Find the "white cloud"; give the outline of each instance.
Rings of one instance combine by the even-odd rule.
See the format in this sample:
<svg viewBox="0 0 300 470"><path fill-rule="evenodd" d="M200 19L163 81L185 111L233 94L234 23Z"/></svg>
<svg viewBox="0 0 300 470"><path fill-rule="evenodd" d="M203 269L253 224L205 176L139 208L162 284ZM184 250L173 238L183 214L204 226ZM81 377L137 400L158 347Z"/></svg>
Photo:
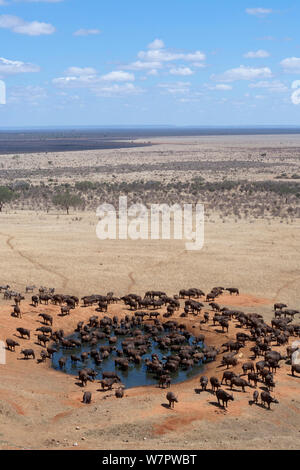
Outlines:
<svg viewBox="0 0 300 470"><path fill-rule="evenodd" d="M261 50L254 51L250 51L243 56L246 58L266 58L270 56L270 54L266 51L261 49Z"/></svg>
<svg viewBox="0 0 300 470"><path fill-rule="evenodd" d="M83 68L77 67L70 67L66 72L66 76L55 78L51 81L55 86L61 89L87 89L97 96L117 96L141 93L143 90L129 82L133 81L135 79L134 74L122 71L113 71L107 74L100 76L97 74L96 70L90 67ZM112 83L114 82L127 82L122 84Z"/></svg>
<svg viewBox="0 0 300 470"><path fill-rule="evenodd" d="M83 76L61 77L53 79L52 82L56 87L67 89L73 89L77 88L88 89L94 94L98 96L110 96L128 94L137 94L144 91L130 83L118 84L110 84L104 85L104 81L101 77L84 75Z"/></svg>
<svg viewBox="0 0 300 470"><path fill-rule="evenodd" d="M40 67L34 64L29 63L25 63L21 61L15 61L3 58L0 57L0 76L10 75L22 73L31 73L38 72L40 71Z"/></svg>
<svg viewBox="0 0 300 470"><path fill-rule="evenodd" d="M83 28L78 30L73 33L74 36L82 36L95 35L99 35L101 32L101 30L97 29L85 29Z"/></svg>
<svg viewBox="0 0 300 470"><path fill-rule="evenodd" d="M208 88L212 90L214 90L227 91L232 90L233 87L231 85L225 84L218 84L214 86L209 86Z"/></svg>
<svg viewBox="0 0 300 470"><path fill-rule="evenodd" d="M292 58L287 58L281 61L280 63L282 67L283 67L285 72L296 73L300 73L300 58L294 57L290 57Z"/></svg>
<svg viewBox="0 0 300 470"><path fill-rule="evenodd" d="M91 75L96 75L97 73L95 69L91 67L82 68L78 67L69 67L66 71L66 75L72 75L79 76L88 75L93 76Z"/></svg>
<svg viewBox="0 0 300 470"><path fill-rule="evenodd" d="M292 89L296 89L300 87L300 80L297 80L293 82L291 87Z"/></svg>
<svg viewBox="0 0 300 470"><path fill-rule="evenodd" d="M171 61L179 59L181 59L181 54L172 53L162 49L155 49L157 50L152 49L154 50L144 51L140 51L138 54L139 59L145 60L148 61L153 61L164 62Z"/></svg>
<svg viewBox="0 0 300 470"><path fill-rule="evenodd" d="M181 67L177 68L174 68L170 69L170 74L175 75L177 75L186 76L191 75L195 73L188 67Z"/></svg>
<svg viewBox="0 0 300 470"><path fill-rule="evenodd" d="M204 68L207 66L203 63L195 62L193 62L193 66L199 68Z"/></svg>
<svg viewBox="0 0 300 470"><path fill-rule="evenodd" d="M206 59L206 55L200 51L196 51L193 53L183 54L183 59L188 61L195 62L201 61Z"/></svg>
<svg viewBox="0 0 300 470"><path fill-rule="evenodd" d="M195 103L200 101L200 99L194 98L181 98L177 100L178 102L183 103Z"/></svg>
<svg viewBox="0 0 300 470"><path fill-rule="evenodd" d="M272 9L260 8L247 8L246 11L247 14L252 15L259 17L263 17L268 15L272 13L273 11Z"/></svg>
<svg viewBox="0 0 300 470"><path fill-rule="evenodd" d="M53 83L60 86L67 86L78 87L93 86L100 83L107 82L114 82L118 81L123 82L128 82L136 80L134 74L126 72L120 71L113 71L107 74L100 76L97 75L97 71L91 67L82 68L78 67L70 67L65 71L65 76L53 79Z"/></svg>
<svg viewBox="0 0 300 470"><path fill-rule="evenodd" d="M158 75L158 71L156 69L152 69L148 71L147 74L152 76L156 76Z"/></svg>
<svg viewBox="0 0 300 470"><path fill-rule="evenodd" d="M262 88L266 89L271 92L286 92L288 89L288 87L281 82L276 80L272 81L260 81L256 83L253 83L249 84L249 88L255 89L258 88Z"/></svg>
<svg viewBox="0 0 300 470"><path fill-rule="evenodd" d="M297 80L292 83L292 89L296 90L292 93L291 97L291 100L294 105L300 105L300 80Z"/></svg>
<svg viewBox="0 0 300 470"><path fill-rule="evenodd" d="M175 82L173 83L164 83L158 84L158 87L164 89L167 93L174 94L185 94L189 93L191 83L189 82Z"/></svg>
<svg viewBox="0 0 300 470"><path fill-rule="evenodd" d="M26 103L32 105L38 105L40 101L47 98L47 93L45 89L41 87L28 85L29 86L17 86L11 89L8 98L8 103Z"/></svg>
<svg viewBox="0 0 300 470"><path fill-rule="evenodd" d="M271 78L272 74L271 70L267 67L257 68L247 67L242 65L237 68L231 69L226 71L222 74L218 75L212 75L211 77L213 80L225 82L231 82L241 80L253 80L261 78Z"/></svg>
<svg viewBox="0 0 300 470"><path fill-rule="evenodd" d="M154 69L161 68L162 66L161 62L157 62L157 61L150 62L136 61L124 67L125 68L131 70L137 70Z"/></svg>
<svg viewBox="0 0 300 470"><path fill-rule="evenodd" d="M171 50L166 48L164 42L160 39L156 39L148 45L147 48L149 50L141 51L137 54L137 60L127 65L123 65L122 68L128 70L145 71L149 70L152 75L157 74L157 70L169 67L168 63L176 61L184 61L196 67L206 67L203 62L206 58L205 54L201 51L197 51L186 53ZM170 73L174 75L191 75L194 73L188 65L175 65L174 63Z"/></svg>
<svg viewBox="0 0 300 470"><path fill-rule="evenodd" d="M299 105L300 103L300 89L297 89L297 90L293 92L291 96L291 100L294 105Z"/></svg>
<svg viewBox="0 0 300 470"><path fill-rule="evenodd" d="M80 76L68 76L55 78L52 80L53 84L58 86L61 87L85 87L90 86L96 83L99 80L93 75L91 76L87 75L84 75Z"/></svg>
<svg viewBox="0 0 300 470"><path fill-rule="evenodd" d="M149 61L166 62L178 60L183 60L191 62L200 62L206 59L205 54L200 51L196 51L192 53L188 53L174 52L168 50L164 48L157 49L151 49L147 51L140 51L138 54L138 58L145 61Z"/></svg>
<svg viewBox="0 0 300 470"><path fill-rule="evenodd" d="M92 91L98 96L103 96L108 97L124 95L133 95L142 93L143 91L141 88L137 87L131 83L124 83L126 84L118 85L120 84L115 84L107 86L98 86L93 88Z"/></svg>
<svg viewBox="0 0 300 470"><path fill-rule="evenodd" d="M156 39L148 45L148 49L153 49L155 50L162 49L166 46L165 45L163 41L159 39Z"/></svg>
<svg viewBox="0 0 300 470"><path fill-rule="evenodd" d="M136 79L135 78L134 74L122 71L113 71L109 73L100 77L100 79L107 81L133 81Z"/></svg>
<svg viewBox="0 0 300 470"><path fill-rule="evenodd" d="M8 29L13 32L20 34L23 34L32 36L47 35L55 33L55 27L50 24L36 21L28 22L16 16L10 15L0 15L0 28Z"/></svg>

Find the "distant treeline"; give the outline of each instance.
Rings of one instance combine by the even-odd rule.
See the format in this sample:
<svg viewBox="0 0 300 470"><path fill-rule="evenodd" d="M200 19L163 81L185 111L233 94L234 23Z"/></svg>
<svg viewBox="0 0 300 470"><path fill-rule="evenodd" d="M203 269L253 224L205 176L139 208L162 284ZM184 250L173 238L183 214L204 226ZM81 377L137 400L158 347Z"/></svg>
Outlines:
<svg viewBox="0 0 300 470"><path fill-rule="evenodd" d="M226 180L219 182L206 182L202 177L197 177L185 182L179 181L164 182L157 180L137 180L130 182L126 181L106 182L78 181L73 184L67 183L63 183L59 184L55 183L48 184L41 182L38 186L24 181L19 181L13 184L7 186L16 196L31 197L37 194L47 197L58 192L69 190L81 194L100 192L107 193L127 193L151 191L170 191L175 190L180 192L184 191L188 191L194 194L200 194L207 191L211 192L236 191L247 193L260 192L273 192L279 195L290 194L300 198L300 183L293 181L274 181L270 180L251 182L243 180Z"/></svg>
<svg viewBox="0 0 300 470"><path fill-rule="evenodd" d="M2 205L7 203L10 207L47 210L59 206L68 210L71 207L89 210L94 210L99 204L104 202L116 204L119 196L127 194L129 203L140 202L147 204L157 203L178 204L204 202L208 211L221 213L226 215L263 217L266 215L276 217L300 217L300 183L294 179L287 181L270 180L253 182L245 180L235 181L231 180L215 181L207 181L198 176L186 181L172 181L166 182L157 180L113 181L96 182L84 180L71 183L57 183L53 180L46 183L35 184L25 181L18 181L13 184L5 186L0 186L0 204L2 195Z"/></svg>

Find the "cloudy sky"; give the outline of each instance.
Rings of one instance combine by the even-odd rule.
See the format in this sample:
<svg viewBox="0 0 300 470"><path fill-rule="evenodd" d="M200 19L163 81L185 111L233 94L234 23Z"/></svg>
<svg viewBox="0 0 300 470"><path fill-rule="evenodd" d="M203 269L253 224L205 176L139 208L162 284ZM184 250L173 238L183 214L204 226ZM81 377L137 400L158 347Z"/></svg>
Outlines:
<svg viewBox="0 0 300 470"><path fill-rule="evenodd" d="M150 0L0 0L0 103L5 83L6 91L6 103L0 105L0 126L145 125L300 125L300 36L299 32L300 2L278 0L258 2L239 0Z"/></svg>

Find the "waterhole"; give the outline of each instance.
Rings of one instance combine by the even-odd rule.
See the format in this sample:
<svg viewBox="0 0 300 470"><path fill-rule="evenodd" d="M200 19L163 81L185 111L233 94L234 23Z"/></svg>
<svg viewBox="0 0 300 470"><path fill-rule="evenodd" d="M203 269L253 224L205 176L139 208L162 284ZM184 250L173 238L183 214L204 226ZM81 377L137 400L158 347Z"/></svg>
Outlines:
<svg viewBox="0 0 300 470"><path fill-rule="evenodd" d="M142 361L139 365L129 360L129 368L125 371L115 365L115 361L118 357L117 350L122 351L122 342L132 337L134 330L133 328L128 335L123 335L117 336L117 341L113 346L116 348L110 354L108 358L104 359L100 365L96 365L94 361L90 356L85 361L73 362L70 355L80 356L82 352L89 352L93 349L99 351L100 346L109 345L108 338L98 340L97 344L92 346L88 343L83 343L78 347L68 349L60 347L57 353L54 354L52 360L52 366L57 370L71 375L78 376L79 370L87 368L93 369L97 373L96 380L102 380L102 371L106 371L116 372L121 379L122 383L128 388L139 386L153 385L158 383L158 378L156 374L151 371L147 370L146 361L151 359L153 354L157 355L160 361L165 364L168 356L179 353L170 348L161 350L157 341L168 334L168 332L164 332L157 335L156 338L149 337L150 346L148 348L146 354L142 354ZM204 367L202 360L197 360L191 367L187 368L184 364L180 365L176 371L169 374L171 378L171 383L179 383L191 378L201 373ZM195 343L195 337L191 336L185 340L181 346L194 346L200 353L204 346L201 342ZM59 365L59 359L64 356L67 359L65 367L61 369ZM75 333L67 337L73 339L80 340L80 333ZM139 326L138 329L143 331L143 326ZM129 359L125 354L124 359Z"/></svg>

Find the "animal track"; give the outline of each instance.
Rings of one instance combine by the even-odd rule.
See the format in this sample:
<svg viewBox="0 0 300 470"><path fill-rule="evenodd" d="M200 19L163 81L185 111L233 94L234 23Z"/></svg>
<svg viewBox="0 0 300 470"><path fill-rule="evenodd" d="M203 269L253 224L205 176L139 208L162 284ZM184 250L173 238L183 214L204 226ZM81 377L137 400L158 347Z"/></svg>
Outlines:
<svg viewBox="0 0 300 470"><path fill-rule="evenodd" d="M36 268L41 269L51 274L53 274L61 278L63 281L62 287L64 288L68 285L69 280L66 276L50 268L39 262L38 262L33 258L25 254L21 251L15 248L11 241L15 239L15 237L8 234L2 233L0 233L0 235L8 237L6 241L7 246L14 252L15 252L21 257L26 260L30 263L34 265Z"/></svg>

